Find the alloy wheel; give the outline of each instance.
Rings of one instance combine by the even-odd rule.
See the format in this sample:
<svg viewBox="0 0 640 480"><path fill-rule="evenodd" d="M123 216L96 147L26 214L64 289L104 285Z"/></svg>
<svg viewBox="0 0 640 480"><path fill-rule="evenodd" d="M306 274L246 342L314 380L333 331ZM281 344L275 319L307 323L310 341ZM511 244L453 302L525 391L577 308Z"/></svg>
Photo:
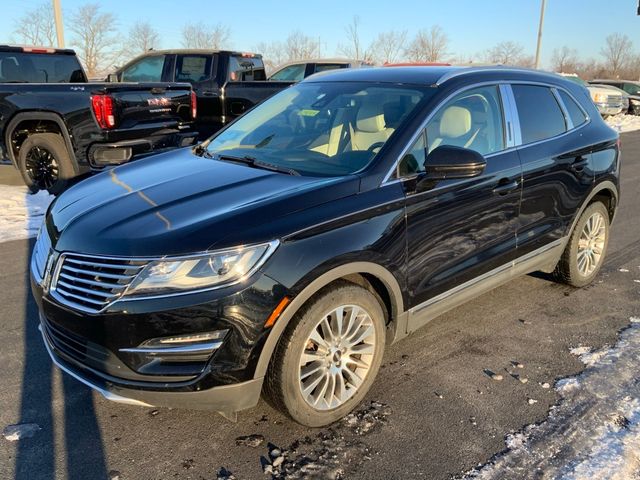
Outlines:
<svg viewBox="0 0 640 480"><path fill-rule="evenodd" d="M27 153L25 161L25 169L29 177L35 186L43 190L50 189L57 181L59 177L59 169L57 161L51 152L39 146L35 146Z"/></svg>
<svg viewBox="0 0 640 480"><path fill-rule="evenodd" d="M369 313L361 307L354 305L342 305L333 310L320 319L308 337L299 362L299 384L302 395L307 404L316 410L331 410L342 405L353 396L364 381L372 365L376 346L375 326Z"/></svg>
<svg viewBox="0 0 640 480"><path fill-rule="evenodd" d="M596 212L588 218L579 237L577 253L577 264L578 270L582 276L586 277L590 276L599 265L602 257L606 240L606 223L603 216L600 212Z"/></svg>

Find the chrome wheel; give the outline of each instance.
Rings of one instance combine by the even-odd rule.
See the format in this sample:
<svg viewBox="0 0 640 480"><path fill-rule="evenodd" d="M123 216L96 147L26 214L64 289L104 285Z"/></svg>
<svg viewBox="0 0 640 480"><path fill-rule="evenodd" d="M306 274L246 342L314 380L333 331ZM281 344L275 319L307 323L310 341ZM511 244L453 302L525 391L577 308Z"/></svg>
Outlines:
<svg viewBox="0 0 640 480"><path fill-rule="evenodd" d="M585 224L578 241L577 258L577 264L578 270L582 276L586 277L590 276L599 265L601 260L605 245L606 239L606 222L603 216L600 212L595 212L589 218Z"/></svg>
<svg viewBox="0 0 640 480"><path fill-rule="evenodd" d="M340 406L353 396L365 379L373 362L376 344L375 326L369 313L361 307L354 305L343 305L324 315L318 322L307 339L299 363L299 384L302 395L307 404L316 410L330 410Z"/></svg>
<svg viewBox="0 0 640 480"><path fill-rule="evenodd" d="M59 175L59 169L58 164L53 154L46 149L36 146L27 153L25 164L26 172L33 184L39 189L46 190L52 187L58 179Z"/></svg>

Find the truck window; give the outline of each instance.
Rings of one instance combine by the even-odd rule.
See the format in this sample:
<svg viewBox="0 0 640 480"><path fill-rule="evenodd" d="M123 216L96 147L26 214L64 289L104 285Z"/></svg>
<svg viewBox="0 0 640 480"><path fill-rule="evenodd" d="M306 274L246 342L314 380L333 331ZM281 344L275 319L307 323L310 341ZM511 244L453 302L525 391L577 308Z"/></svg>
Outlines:
<svg viewBox="0 0 640 480"><path fill-rule="evenodd" d="M211 76L212 61L213 57L212 55L177 55L175 81L182 82L197 83L209 79Z"/></svg>
<svg viewBox="0 0 640 480"><path fill-rule="evenodd" d="M304 78L306 68L306 64L295 64L283 68L275 73L271 76L270 80L277 81L289 81L298 82L303 80Z"/></svg>
<svg viewBox="0 0 640 480"><path fill-rule="evenodd" d="M231 56L229 62L229 81L262 81L266 80L266 76L262 59L257 57Z"/></svg>
<svg viewBox="0 0 640 480"><path fill-rule="evenodd" d="M156 56L148 56L134 63L123 70L121 81L124 82L158 82L162 81L162 75L165 59L165 55L158 55Z"/></svg>
<svg viewBox="0 0 640 480"><path fill-rule="evenodd" d="M86 78L76 57L72 55L60 54L44 54L9 52L0 52L0 82L45 83L55 83L86 82Z"/></svg>
<svg viewBox="0 0 640 480"><path fill-rule="evenodd" d="M346 64L332 63L317 63L315 66L314 73L317 73L331 70L347 68L349 66Z"/></svg>

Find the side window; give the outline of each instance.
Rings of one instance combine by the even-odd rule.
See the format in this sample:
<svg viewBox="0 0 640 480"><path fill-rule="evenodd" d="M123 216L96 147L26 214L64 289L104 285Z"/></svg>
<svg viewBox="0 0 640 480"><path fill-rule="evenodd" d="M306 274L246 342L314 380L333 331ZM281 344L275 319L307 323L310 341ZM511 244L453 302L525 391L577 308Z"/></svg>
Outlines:
<svg viewBox="0 0 640 480"><path fill-rule="evenodd" d="M260 58L250 57L231 56L229 62L229 81L262 81L266 80L264 66Z"/></svg>
<svg viewBox="0 0 640 480"><path fill-rule="evenodd" d="M271 78L271 80L280 81L289 81L298 82L304 79L304 76L306 68L306 64L297 64L285 67L274 74Z"/></svg>
<svg viewBox="0 0 640 480"><path fill-rule="evenodd" d="M472 149L483 155L491 154L505 149L504 126L503 114L499 92L497 86L488 86L465 91L455 97L438 110L427 126L428 153L440 146L448 145Z"/></svg>
<svg viewBox="0 0 640 480"><path fill-rule="evenodd" d="M623 88L628 94L633 95L640 95L640 84L626 83L623 86Z"/></svg>
<svg viewBox="0 0 640 480"><path fill-rule="evenodd" d="M531 143L553 137L566 131L566 124L564 115L554 95L548 87L528 85L512 85L514 95L519 117L523 144Z"/></svg>
<svg viewBox="0 0 640 480"><path fill-rule="evenodd" d="M176 66L175 81L180 82L184 82L195 83L203 81L211 77L212 55L177 55Z"/></svg>
<svg viewBox="0 0 640 480"><path fill-rule="evenodd" d="M424 165L426 157L426 144L424 130L405 156L403 157L398 166L397 173L398 178L411 176L424 171L425 170Z"/></svg>
<svg viewBox="0 0 640 480"><path fill-rule="evenodd" d="M162 81L162 73L165 59L165 55L154 56L146 57L126 68L122 73L121 81L126 82L158 82Z"/></svg>
<svg viewBox="0 0 640 480"><path fill-rule="evenodd" d="M317 73L325 71L347 68L349 66L346 64L316 64L315 66L314 73Z"/></svg>
<svg viewBox="0 0 640 480"><path fill-rule="evenodd" d="M579 126L585 123L587 119L584 112L578 105L572 97L562 90L558 90L560 97L566 108L568 112L572 122L574 128Z"/></svg>

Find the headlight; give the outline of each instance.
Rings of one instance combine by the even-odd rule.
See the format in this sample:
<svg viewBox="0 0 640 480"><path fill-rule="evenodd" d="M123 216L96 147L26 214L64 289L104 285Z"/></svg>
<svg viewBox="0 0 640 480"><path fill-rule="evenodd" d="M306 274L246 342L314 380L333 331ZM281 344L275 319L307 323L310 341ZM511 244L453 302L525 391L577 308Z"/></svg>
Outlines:
<svg viewBox="0 0 640 480"><path fill-rule="evenodd" d="M267 259L277 247L278 241L257 245L217 251L188 257L168 258L150 262L137 276L126 291L125 296L142 296L172 293L188 292L234 284L253 274Z"/></svg>
<svg viewBox="0 0 640 480"><path fill-rule="evenodd" d="M606 103L607 99L607 95L600 93L595 93L593 97L593 101L596 103Z"/></svg>

